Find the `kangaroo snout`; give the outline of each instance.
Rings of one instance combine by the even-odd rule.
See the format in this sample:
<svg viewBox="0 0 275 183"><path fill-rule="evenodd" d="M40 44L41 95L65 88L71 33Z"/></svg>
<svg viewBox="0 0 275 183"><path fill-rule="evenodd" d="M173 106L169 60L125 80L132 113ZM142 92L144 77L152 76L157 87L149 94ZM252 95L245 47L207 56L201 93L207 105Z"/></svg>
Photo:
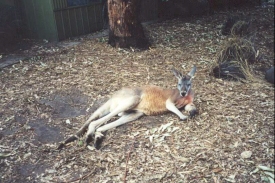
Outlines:
<svg viewBox="0 0 275 183"><path fill-rule="evenodd" d="M180 94L182 97L186 96L187 92L185 91L181 91Z"/></svg>

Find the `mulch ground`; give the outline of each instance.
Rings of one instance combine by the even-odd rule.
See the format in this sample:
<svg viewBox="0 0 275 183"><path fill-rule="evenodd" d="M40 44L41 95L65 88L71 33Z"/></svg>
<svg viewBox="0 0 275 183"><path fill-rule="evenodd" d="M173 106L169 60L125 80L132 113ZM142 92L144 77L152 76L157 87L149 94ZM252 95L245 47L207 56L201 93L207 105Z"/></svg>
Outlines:
<svg viewBox="0 0 275 183"><path fill-rule="evenodd" d="M107 43L107 37L93 38L86 36L79 38L80 44L66 48L51 46L36 45L23 53L36 56L0 70L0 170L1 182L130 182L212 182L216 183L227 182L268 182L268 172L258 167L260 165L274 169L274 86L265 81L263 69L274 64L274 7L267 8L255 7L216 13L215 15L194 18L170 20L144 26L153 45L149 50L143 51L111 48ZM96 108L114 92L124 86L156 85L167 88L175 88L177 81L169 69L173 66L186 74L195 64L198 68L193 83L193 88L196 94L195 103L199 111L198 117L181 122L176 115L170 113L158 116L145 116L136 121L108 131L99 151L91 147L85 147L82 141L69 144L60 152L56 150L58 143L76 131ZM249 17L253 20L257 32L254 42L262 58L255 68L255 80L246 82L240 82L218 79L211 76L211 65L216 61L220 46L228 37L220 35L221 27L228 15L239 15Z"/></svg>

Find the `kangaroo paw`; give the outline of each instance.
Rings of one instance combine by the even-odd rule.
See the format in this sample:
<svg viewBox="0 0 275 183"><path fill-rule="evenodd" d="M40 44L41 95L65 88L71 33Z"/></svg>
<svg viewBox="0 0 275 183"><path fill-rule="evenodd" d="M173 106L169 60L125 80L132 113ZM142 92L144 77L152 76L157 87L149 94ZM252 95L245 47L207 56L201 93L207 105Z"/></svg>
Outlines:
<svg viewBox="0 0 275 183"><path fill-rule="evenodd" d="M86 146L90 145L89 144L93 139L93 135L92 134L88 134L90 135L87 135L86 140Z"/></svg>
<svg viewBox="0 0 275 183"><path fill-rule="evenodd" d="M180 117L180 121L183 121L187 119L189 117L185 116L181 118Z"/></svg>
<svg viewBox="0 0 275 183"><path fill-rule="evenodd" d="M100 132L96 132L95 134L95 138L94 147L98 150L99 149L104 137L104 135Z"/></svg>
<svg viewBox="0 0 275 183"><path fill-rule="evenodd" d="M190 114L190 118L194 118L197 113L197 111L196 110L192 110L188 113Z"/></svg>
<svg viewBox="0 0 275 183"><path fill-rule="evenodd" d="M62 141L62 144L61 142L57 148L57 150L59 150L63 149L63 148L65 145Z"/></svg>

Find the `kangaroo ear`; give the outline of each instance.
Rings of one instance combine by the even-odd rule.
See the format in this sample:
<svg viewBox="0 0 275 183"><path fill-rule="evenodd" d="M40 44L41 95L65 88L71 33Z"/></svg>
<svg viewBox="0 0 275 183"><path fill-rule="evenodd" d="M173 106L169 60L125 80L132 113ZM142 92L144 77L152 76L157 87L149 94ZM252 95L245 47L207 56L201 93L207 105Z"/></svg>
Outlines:
<svg viewBox="0 0 275 183"><path fill-rule="evenodd" d="M182 78L182 74L177 70L173 68L171 70L176 77L176 78L181 79Z"/></svg>
<svg viewBox="0 0 275 183"><path fill-rule="evenodd" d="M193 78L195 74L196 70L196 66L193 66L193 67L189 73L187 74L192 78Z"/></svg>

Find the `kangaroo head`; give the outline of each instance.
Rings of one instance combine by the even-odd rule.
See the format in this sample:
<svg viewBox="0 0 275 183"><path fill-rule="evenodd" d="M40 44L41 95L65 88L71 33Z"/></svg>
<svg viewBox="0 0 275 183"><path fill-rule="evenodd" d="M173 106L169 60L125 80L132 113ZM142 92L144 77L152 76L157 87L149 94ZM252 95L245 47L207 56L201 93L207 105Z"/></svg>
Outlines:
<svg viewBox="0 0 275 183"><path fill-rule="evenodd" d="M184 75L177 70L173 68L172 71L178 80L178 84L177 87L181 96L183 97L187 95L191 88L192 82L192 78L193 78L196 71L196 66L193 66L193 67L190 72L186 75Z"/></svg>

